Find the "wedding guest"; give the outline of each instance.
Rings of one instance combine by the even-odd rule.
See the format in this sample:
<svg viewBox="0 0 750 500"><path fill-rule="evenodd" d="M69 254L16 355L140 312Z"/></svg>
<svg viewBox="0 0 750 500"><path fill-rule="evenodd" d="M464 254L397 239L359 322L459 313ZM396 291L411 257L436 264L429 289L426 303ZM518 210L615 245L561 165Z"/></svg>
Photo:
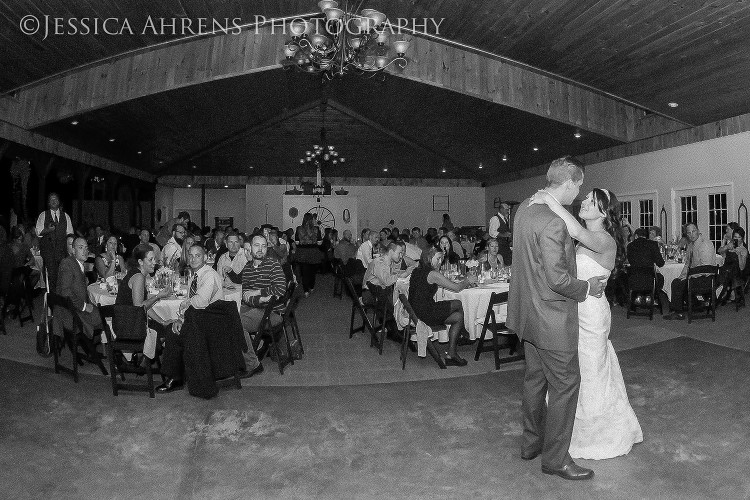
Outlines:
<svg viewBox="0 0 750 500"><path fill-rule="evenodd" d="M495 271L506 266L505 265L502 255L499 254L499 244L498 240L494 238L490 238L487 243L487 249L479 255L478 260L481 263L487 265L482 267L486 270L490 270Z"/></svg>
<svg viewBox="0 0 750 500"><path fill-rule="evenodd" d="M160 248L157 243L151 241L152 237L151 232L146 228L140 230L139 234L139 238L140 244L144 244L149 245L152 249L154 253L154 262L156 266L162 265L162 253Z"/></svg>
<svg viewBox="0 0 750 500"><path fill-rule="evenodd" d="M434 248L430 249L422 253L420 264L411 274L409 290L409 300L418 318L428 325L449 325L449 343L448 350L445 354L445 364L455 366L465 366L468 362L459 356L456 350L458 337L464 325L464 316L462 304L459 300L435 301L435 297L439 286L457 293L473 284L475 279L473 275L459 283L455 283L444 276L438 271L444 259L444 255Z"/></svg>
<svg viewBox="0 0 750 500"><path fill-rule="evenodd" d="M454 250L452 241L446 234L440 237L438 245L438 249L442 254L444 258L443 265L447 264L456 265L460 262L460 257Z"/></svg>
<svg viewBox="0 0 750 500"><path fill-rule="evenodd" d="M242 283L242 273L248 261L245 251L241 249L238 235L234 234L229 234L226 239L226 243L228 251L219 258L216 266L217 270L223 281L225 287L233 287Z"/></svg>
<svg viewBox="0 0 750 500"><path fill-rule="evenodd" d="M358 249L356 258L362 263L365 270L366 270L370 262L375 256L375 246L379 240L379 234L368 229L364 229L362 232L362 242Z"/></svg>
<svg viewBox="0 0 750 500"><path fill-rule="evenodd" d="M174 235L174 225L180 225L186 232L187 224L190 220L190 214L184 211L179 213L177 217L169 220L161 228L156 237L156 241L163 249Z"/></svg>
<svg viewBox="0 0 750 500"><path fill-rule="evenodd" d="M108 278L126 270L125 261L122 255L118 253L119 242L115 236L111 236L106 239L105 248L103 252L95 258L95 268L97 272L97 276L102 279Z"/></svg>
<svg viewBox="0 0 750 500"><path fill-rule="evenodd" d="M510 204L503 202L499 205L497 213L489 220L488 231L489 238L495 238L498 242L500 255L502 255L504 261L507 265L511 265L512 261L512 253L510 249L512 238L512 234L510 231L510 215L511 209Z"/></svg>
<svg viewBox="0 0 750 500"><path fill-rule="evenodd" d="M150 244L141 243L134 248L130 258L131 265L129 270L123 279L119 287L117 296L114 304L129 305L145 308L149 319L149 326L162 335L165 331L161 318L153 312L152 306L160 300L171 296L173 290L168 286L152 297L148 297L147 285L148 279L155 269L155 261L154 252Z"/></svg>
<svg viewBox="0 0 750 500"><path fill-rule="evenodd" d="M172 328L166 331L165 347L162 357L162 374L167 377L164 383L157 388L158 393L166 393L179 389L183 386L184 372L183 358L184 344L180 334L184 320L184 313L189 308L204 309L217 300L224 300L221 276L211 267L206 264L207 258L205 248L198 243L188 249L188 263L191 271L189 281L188 297L181 304L179 308L179 319L172 324Z"/></svg>
<svg viewBox="0 0 750 500"><path fill-rule="evenodd" d="M36 232L39 237L39 246L42 259L48 276L50 287L56 290L57 274L61 262L66 256L66 238L68 233L73 233L73 227L69 215L62 210L58 193L50 193L48 197L48 209L41 213L37 219L36 226Z"/></svg>
<svg viewBox="0 0 750 500"><path fill-rule="evenodd" d="M687 277L689 269L696 267L707 265L716 266L716 254L714 244L699 231L696 224L691 223L686 225L686 236L690 242L687 247L684 267L679 277L674 279L671 284L671 313L663 317L670 320L675 319L680 320L685 318L683 311L685 295L687 292Z"/></svg>
<svg viewBox="0 0 750 500"><path fill-rule="evenodd" d="M214 237L205 240L205 246L209 259L214 258L214 266L218 271L217 264L218 260L222 255L228 251L228 249L225 243L225 239L226 233L221 229L217 229L214 233Z"/></svg>
<svg viewBox="0 0 750 500"><path fill-rule="evenodd" d="M172 226L172 235L166 242L162 249L162 255L163 265L169 267L173 266L173 263L179 259L181 255L183 242L186 235L186 230L184 224L177 223Z"/></svg>
<svg viewBox="0 0 750 500"><path fill-rule="evenodd" d="M88 245L85 239L79 237L74 240L73 244L74 252L73 256L64 258L60 263L56 293L61 296L70 298L79 315L83 325L83 332L86 338L93 339L94 329L102 329L101 317L97 307L90 303L87 290L88 282L85 275L84 264L88 257L89 252ZM57 308L54 313L55 320L60 322L65 329L73 330L73 318L65 308Z"/></svg>
<svg viewBox="0 0 750 500"><path fill-rule="evenodd" d="M443 220L442 227L446 232L454 229L454 225L451 220L450 215L446 213L446 214L443 215Z"/></svg>
<svg viewBox="0 0 750 500"><path fill-rule="evenodd" d="M196 244L201 244L198 242L196 242L195 237L191 235L187 235L184 240L181 247L179 260L177 268L178 272L180 276L185 276L188 272L190 268L189 263L189 250L192 246ZM206 251L206 257L208 260L208 254Z"/></svg>
<svg viewBox="0 0 750 500"><path fill-rule="evenodd" d="M352 233L349 229L343 231L343 237L339 242L334 249L334 258L339 259L341 262L342 266L346 266L350 259L356 258L358 248L352 241Z"/></svg>
<svg viewBox="0 0 750 500"><path fill-rule="evenodd" d="M268 255L277 260L282 266L286 264L288 259L289 248L285 240L279 239L278 229L272 227L268 232L267 236L268 244Z"/></svg>
<svg viewBox="0 0 750 500"><path fill-rule="evenodd" d="M320 249L320 233L319 229L315 224L314 219L312 214L306 213L303 217L302 225L297 227L295 238L297 243L295 259L299 266L299 272L305 296L308 297L310 293L314 291L316 279L317 270L323 259L323 254Z"/></svg>

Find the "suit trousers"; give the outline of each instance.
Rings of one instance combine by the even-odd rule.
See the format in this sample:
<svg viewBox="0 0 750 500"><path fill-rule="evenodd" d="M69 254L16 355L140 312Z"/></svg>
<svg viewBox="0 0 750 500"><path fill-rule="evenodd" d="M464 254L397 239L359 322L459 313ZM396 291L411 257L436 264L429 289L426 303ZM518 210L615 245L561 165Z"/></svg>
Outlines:
<svg viewBox="0 0 750 500"><path fill-rule="evenodd" d="M542 465L551 468L559 468L573 462L568 452L570 444L577 405L581 377L577 351L555 351L541 349L525 341L526 368L524 381L522 409L523 421L522 452L528 454L542 450Z"/></svg>

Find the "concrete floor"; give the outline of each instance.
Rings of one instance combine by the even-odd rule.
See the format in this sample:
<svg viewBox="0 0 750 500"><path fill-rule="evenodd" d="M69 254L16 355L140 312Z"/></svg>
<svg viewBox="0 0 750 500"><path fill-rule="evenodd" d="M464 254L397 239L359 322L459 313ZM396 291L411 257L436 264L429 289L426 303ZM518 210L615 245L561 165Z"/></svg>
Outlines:
<svg viewBox="0 0 750 500"><path fill-rule="evenodd" d="M644 431L644 440L627 457L583 463L597 471L594 481L573 483L541 474L538 459L530 463L519 460L521 363L513 363L496 372L489 353L467 367L443 370L411 353L406 371L401 371L395 343L380 357L364 336L347 339L349 302L330 299L330 282L324 278L299 311L306 356L281 376L269 360L264 374L244 381L242 390L225 389L210 402L191 398L185 391L150 399L143 392L111 396L108 379L88 369L77 386L68 376L53 374L50 360L39 358L34 351L33 327L19 329L16 321L8 321L10 335L0 341L0 498L201 498L750 498L750 424L747 410L750 397L746 376L750 367L748 309L720 308L716 322L685 323L643 318L625 319L623 310L615 307L612 333L632 403ZM461 350L467 359L473 352L473 345Z"/></svg>

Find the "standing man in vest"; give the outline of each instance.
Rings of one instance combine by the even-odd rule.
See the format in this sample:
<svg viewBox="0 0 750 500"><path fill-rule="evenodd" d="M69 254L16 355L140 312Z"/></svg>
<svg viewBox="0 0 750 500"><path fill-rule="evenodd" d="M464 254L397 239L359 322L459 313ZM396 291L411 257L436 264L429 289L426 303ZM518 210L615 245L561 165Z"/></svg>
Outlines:
<svg viewBox="0 0 750 500"><path fill-rule="evenodd" d="M62 210L58 194L53 192L48 195L48 209L41 213L37 219L36 230L40 240L40 251L44 266L48 274L50 290L56 290L58 270L61 261L68 255L66 241L67 235L74 232L70 217Z"/></svg>
<svg viewBox="0 0 750 500"><path fill-rule="evenodd" d="M512 262L512 252L510 246L512 235L510 231L510 207L509 203L501 202L497 213L490 220L488 229L489 237L497 239L499 246L498 252L503 258L505 265L510 265Z"/></svg>

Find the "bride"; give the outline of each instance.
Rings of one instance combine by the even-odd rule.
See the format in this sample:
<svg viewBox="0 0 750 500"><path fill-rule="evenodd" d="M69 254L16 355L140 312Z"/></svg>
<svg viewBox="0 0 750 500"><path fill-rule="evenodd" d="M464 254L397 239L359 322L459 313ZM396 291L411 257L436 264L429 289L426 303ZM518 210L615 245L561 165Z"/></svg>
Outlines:
<svg viewBox="0 0 750 500"><path fill-rule="evenodd" d="M611 323L611 312L606 297L588 296L584 302L578 304L579 326L579 339L578 344L581 379L579 396L569 453L573 458L592 459L605 459L627 454L635 443L643 442L642 431L636 416L629 403L617 356L609 339ZM604 189L594 188L582 202L579 215L584 221L585 228L552 196L544 191L537 192L532 198L531 204L547 204L551 210L563 219L572 238L579 242L576 251L576 258L578 279L585 280L594 276L607 275L614 269L616 259L624 257L624 246L619 230L619 204L614 194Z"/></svg>

